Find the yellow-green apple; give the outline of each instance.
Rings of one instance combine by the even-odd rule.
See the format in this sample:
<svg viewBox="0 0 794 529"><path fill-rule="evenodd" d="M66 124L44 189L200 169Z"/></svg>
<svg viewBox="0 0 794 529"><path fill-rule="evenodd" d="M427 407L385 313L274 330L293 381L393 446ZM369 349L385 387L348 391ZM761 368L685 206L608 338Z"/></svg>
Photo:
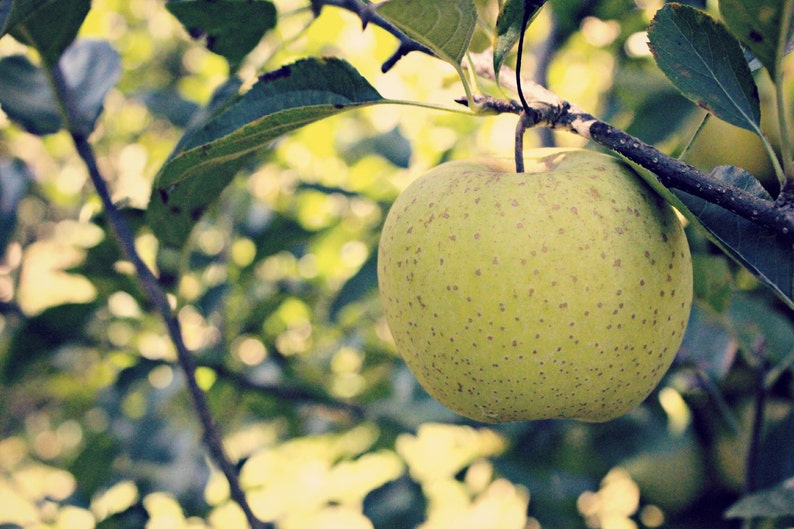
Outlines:
<svg viewBox="0 0 794 529"><path fill-rule="evenodd" d="M692 296L692 265L687 240L675 211L630 168L614 157L581 149L540 149L525 153L525 173L516 173L511 161L494 159L446 162L417 179L401 193L388 214L381 237L378 260L379 287L388 324L399 352L422 386L441 403L463 416L489 423L550 418L572 418L588 421L606 421L634 409L656 386L674 358L687 325Z"/></svg>

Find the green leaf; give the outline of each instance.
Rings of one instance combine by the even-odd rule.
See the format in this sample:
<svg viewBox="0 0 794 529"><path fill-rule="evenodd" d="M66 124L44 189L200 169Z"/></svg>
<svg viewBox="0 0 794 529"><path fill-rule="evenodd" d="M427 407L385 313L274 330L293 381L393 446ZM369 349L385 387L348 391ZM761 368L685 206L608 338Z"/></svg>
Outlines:
<svg viewBox="0 0 794 529"><path fill-rule="evenodd" d="M59 62L59 67L69 91L68 99L66 103L69 117L71 131L87 136L91 133L102 110L107 93L115 86L121 75L121 64L119 55L106 41L80 40L72 45L63 53Z"/></svg>
<svg viewBox="0 0 794 529"><path fill-rule="evenodd" d="M17 209L20 202L27 194L34 177L32 172L25 162L17 158L10 159L0 156L0 252L5 252L6 247L13 234L17 224Z"/></svg>
<svg viewBox="0 0 794 529"><path fill-rule="evenodd" d="M51 134L60 130L62 123L60 111L52 93L51 87L44 72L22 55L14 55L0 59L0 105L11 120L15 122L32 134L41 135Z"/></svg>
<svg viewBox="0 0 794 529"><path fill-rule="evenodd" d="M0 38L11 31L14 27L35 15L37 11L45 9L51 4L55 3L59 0L2 0L0 3Z"/></svg>
<svg viewBox="0 0 794 529"><path fill-rule="evenodd" d="M410 38L422 44L431 50L441 59L458 66L461 62L469 46L477 21L477 11L473 0L438 0L429 2L425 0L390 0L377 5L377 12Z"/></svg>
<svg viewBox="0 0 794 529"><path fill-rule="evenodd" d="M497 78L506 56L511 50L521 37L522 30L530 24L536 17L547 0L507 0L503 6L497 18L496 25L496 33L493 44L493 57L494 71Z"/></svg>
<svg viewBox="0 0 794 529"><path fill-rule="evenodd" d="M648 32L649 46L658 65L674 86L693 102L727 122L760 134L760 104L757 88L739 43L724 26L704 12L688 6L674 3L666 5L656 13Z"/></svg>
<svg viewBox="0 0 794 529"><path fill-rule="evenodd" d="M734 32L744 45L748 47L756 57L768 70L773 79L775 78L777 49L780 42L781 29L790 27L790 20L787 24L783 23L784 2L780 0L720 0L719 9L729 28Z"/></svg>
<svg viewBox="0 0 794 529"><path fill-rule="evenodd" d="M276 26L276 10L272 2L264 0L183 0L167 2L166 7L183 25L193 38L205 38L206 46L209 50L227 59L233 70L250 51L258 44L265 33Z"/></svg>
<svg viewBox="0 0 794 529"><path fill-rule="evenodd" d="M121 70L119 55L106 42L85 40L76 42L61 55L58 68L63 72L64 81L70 93L67 105L72 130L87 135L92 131L102 109L105 96L118 80ZM0 59L0 104L10 118L32 134L43 135L57 132L62 126L62 116L60 108L54 97L51 85L44 71L31 63L26 57L19 55Z"/></svg>
<svg viewBox="0 0 794 529"><path fill-rule="evenodd" d="M157 237L165 244L180 247L205 209L215 200L237 171L250 161L250 156L265 147L274 139L308 124L344 111L387 101L349 64L339 59L304 59L262 76L248 92L188 136L180 144L179 150L163 167L156 178L147 215Z"/></svg>
<svg viewBox="0 0 794 529"><path fill-rule="evenodd" d="M23 19L10 28L10 32L16 39L37 49L47 65L55 65L64 51L74 40L78 31L91 7L91 0L60 0L53 1L34 9Z"/></svg>
<svg viewBox="0 0 794 529"><path fill-rule="evenodd" d="M725 518L767 518L794 515L794 478L790 478L775 486L747 495L732 505L725 513Z"/></svg>
<svg viewBox="0 0 794 529"><path fill-rule="evenodd" d="M84 343L86 339L84 329L85 324L98 307L98 303L72 303L60 305L50 308L26 321L13 337L3 360L1 376L4 381L8 382L17 381L33 366L46 358L55 354L60 346L72 341Z"/></svg>
<svg viewBox="0 0 794 529"><path fill-rule="evenodd" d="M770 288L790 306L794 309L794 247L789 241L760 227L756 224L717 205L678 190L672 191L711 236L713 241L738 262L748 269L763 283ZM724 182L759 196L771 202L771 198L752 175L740 168L723 166L715 169L711 175Z"/></svg>

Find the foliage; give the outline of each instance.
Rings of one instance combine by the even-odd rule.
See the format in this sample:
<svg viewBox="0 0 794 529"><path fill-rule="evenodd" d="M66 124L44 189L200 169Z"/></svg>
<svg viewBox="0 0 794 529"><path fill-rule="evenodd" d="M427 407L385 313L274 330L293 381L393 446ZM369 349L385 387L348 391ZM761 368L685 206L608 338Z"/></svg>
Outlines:
<svg viewBox="0 0 794 529"><path fill-rule="evenodd" d="M589 527L688 527L787 526L794 512L791 490L794 473L794 262L792 242L791 62L788 56L794 0L757 0L675 3L623 0L486 1L228 0L220 1L0 0L0 244L0 523L5 527L247 527ZM484 155L513 156L517 122L537 128L526 133L525 146L554 144L614 151L635 163L646 180L687 219L695 272L694 308L682 348L671 370L643 406L603 425L549 420L488 426L463 420L431 400L406 370L391 341L376 292L375 251L385 214L400 190L417 175L445 160ZM721 123L716 141L706 136Z"/></svg>

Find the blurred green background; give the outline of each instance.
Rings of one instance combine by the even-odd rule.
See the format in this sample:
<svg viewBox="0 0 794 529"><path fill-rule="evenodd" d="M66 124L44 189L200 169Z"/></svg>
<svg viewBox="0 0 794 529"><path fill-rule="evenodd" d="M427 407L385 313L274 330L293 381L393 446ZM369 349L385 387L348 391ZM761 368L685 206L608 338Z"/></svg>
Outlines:
<svg viewBox="0 0 794 529"><path fill-rule="evenodd" d="M652 528L739 527L721 513L741 496L757 381L759 347L771 362L784 362L765 402L768 421L754 467L758 486L770 486L794 474L791 358L794 330L791 312L692 229L697 296L687 337L674 367L644 405L620 419L604 424L550 421L489 426L465 421L434 402L417 384L396 353L377 296L374 260L380 227L395 196L418 175L446 159L483 155L512 156L514 116L480 118L403 106L380 106L327 119L278 140L240 175L199 223L183 255L161 250L143 219L153 179L194 113L229 76L227 63L190 38L160 0L96 0L79 36L108 40L121 55L124 71L91 138L114 196L137 231L136 245L172 294L188 343L201 367L198 373L256 514L284 529L365 528ZM0 277L0 526L73 529L245 527L245 519L202 449L198 424L164 327L151 310L107 230L85 170L64 132L40 138L21 131L0 114L0 155L20 157L32 172L13 215L3 215ZM681 151L704 114L679 96L654 66L644 45L644 31L661 0L553 0L528 34L525 72L542 69L553 92L672 154ZM420 53L410 54L386 75L379 68L395 49L394 38L347 12L327 6L314 22L307 1L277 0L279 24L251 54L239 72L245 80L301 57L331 55L347 58L386 97L451 105L463 92L452 68ZM734 127L712 120L687 157L705 170L721 164L739 164L773 187L763 151ZM7 37L0 41L0 55L31 52ZM582 138L563 133L550 137L557 145L584 146ZM496 3L479 2L482 18L494 25ZM529 131L529 147L550 142L547 133ZM478 33L474 42L485 49L489 39ZM760 74L763 98L771 98Z"/></svg>

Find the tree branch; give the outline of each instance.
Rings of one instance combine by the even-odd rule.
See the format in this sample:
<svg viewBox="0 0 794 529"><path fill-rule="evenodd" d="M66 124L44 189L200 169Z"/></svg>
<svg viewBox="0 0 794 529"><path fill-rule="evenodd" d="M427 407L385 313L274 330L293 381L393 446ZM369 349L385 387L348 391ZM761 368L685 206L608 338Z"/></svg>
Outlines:
<svg viewBox="0 0 794 529"><path fill-rule="evenodd" d="M78 131L70 130L77 152L86 166L91 180L103 205L109 227L125 258L133 264L138 280L148 299L165 323L169 335L176 348L178 362L185 375L189 392L203 429L203 441L212 461L217 465L228 481L231 497L242 509L252 529L265 529L272 526L259 520L253 512L240 485L236 469L226 453L219 430L212 416L206 396L196 381L196 364L184 341L180 324L172 309L165 291L154 274L144 262L136 250L134 234L119 210L113 202L105 181L100 172L94 152L84 133ZM71 110L72 95L59 68L55 67L51 73L59 98L62 102L68 123Z"/></svg>
<svg viewBox="0 0 794 529"><path fill-rule="evenodd" d="M312 0L312 9L315 17L319 16L324 6L331 6L341 8L354 13L362 20L362 30L370 23L383 29L399 40L398 48L381 66L382 73L386 73L403 57L413 51L418 51L432 56L436 56L429 48L409 38L392 24L379 15L373 5L357 0Z"/></svg>
<svg viewBox="0 0 794 529"><path fill-rule="evenodd" d="M522 79L523 91L531 112L525 112L526 118L534 120L534 125L543 125L549 128L562 128L607 147L654 173L665 187L680 190L719 206L757 224L767 230L789 239L794 239L794 190L789 189L781 193L775 202L765 200L742 189L726 184L632 136L598 119L574 105L564 100L544 87L528 79ZM477 97L477 103L499 112L522 113L522 105L516 101L508 103L487 97ZM474 68L477 74L491 79L495 78L489 53L473 55ZM516 81L507 68L502 68L499 75L499 84L505 88L517 92ZM465 99L457 101L465 104Z"/></svg>

